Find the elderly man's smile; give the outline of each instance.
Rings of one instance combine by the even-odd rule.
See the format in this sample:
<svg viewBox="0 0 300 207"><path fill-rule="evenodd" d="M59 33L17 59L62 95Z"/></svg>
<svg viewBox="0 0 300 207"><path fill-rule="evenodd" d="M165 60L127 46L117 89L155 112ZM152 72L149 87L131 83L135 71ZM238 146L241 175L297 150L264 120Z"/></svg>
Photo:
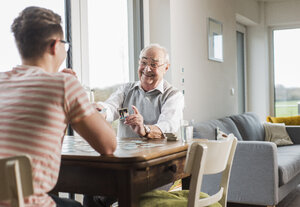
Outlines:
<svg viewBox="0 0 300 207"><path fill-rule="evenodd" d="M142 75L143 75L150 78L154 77L155 75L151 73L144 73L143 71Z"/></svg>

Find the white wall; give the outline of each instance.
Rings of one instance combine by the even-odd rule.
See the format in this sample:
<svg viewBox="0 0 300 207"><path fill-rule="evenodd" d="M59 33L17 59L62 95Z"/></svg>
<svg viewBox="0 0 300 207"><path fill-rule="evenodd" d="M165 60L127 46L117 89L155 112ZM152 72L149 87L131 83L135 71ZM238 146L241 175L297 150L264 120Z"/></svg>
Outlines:
<svg viewBox="0 0 300 207"><path fill-rule="evenodd" d="M236 95L230 95L230 88L236 89L237 84L236 67L236 41L234 5L232 0L172 0L170 3L170 29L171 46L172 84L181 89L185 89L185 97L186 107L184 113L185 119L194 119L197 121L218 118L232 114L237 113L237 99ZM208 16L223 23L224 47L224 62L222 63L208 60L207 37L207 20ZM183 76L186 84L182 85L181 80ZM183 67L185 72L181 73Z"/></svg>
<svg viewBox="0 0 300 207"><path fill-rule="evenodd" d="M286 0L284 1L260 2L260 20L258 25L247 25L247 42L248 82L248 110L256 112L263 121L269 115L274 115L274 106L273 102L274 98L272 58L272 42L271 29L272 27L289 26L300 24L300 0Z"/></svg>
<svg viewBox="0 0 300 207"><path fill-rule="evenodd" d="M148 34L143 35L146 37L144 42L146 46L147 45L151 43L158 43L165 47L167 49L171 57L170 26L170 0L144 0L144 5L147 9L148 6L148 11L144 11L145 15L146 14L144 23L145 23L144 27L145 31L143 32L148 32ZM170 82L172 82L172 73L168 71L165 76L165 79ZM171 64L170 70L172 70L172 66Z"/></svg>
<svg viewBox="0 0 300 207"><path fill-rule="evenodd" d="M267 26L283 26L296 24L300 24L300 1L298 0L284 0L286 1L272 2L266 2L265 7L265 21Z"/></svg>
<svg viewBox="0 0 300 207"><path fill-rule="evenodd" d="M185 69L184 75L185 81L184 87L185 91L186 108L184 114L186 119L194 119L197 121L219 118L228 115L237 113L237 99L236 94L232 96L230 93L231 88L236 89L237 83L236 54L236 42L234 1L230 0L187 0L183 1L171 1L171 39L173 68L173 74L174 79L173 83L180 87L180 81L181 75L180 70L183 66ZM223 23L224 59L223 63L208 60L207 35L207 18L210 17Z"/></svg>
<svg viewBox="0 0 300 207"><path fill-rule="evenodd" d="M269 57L268 44L269 40L268 35L268 29L265 24L265 3L256 1L242 0L235 0L236 16L236 20L240 23L246 26L246 58L247 66L246 64L247 87L247 111L251 111L257 113L261 120L265 120L266 116L270 114L270 88Z"/></svg>
<svg viewBox="0 0 300 207"><path fill-rule="evenodd" d="M148 1L150 10L148 23L150 28L148 38L152 42L156 42L166 46L169 50L171 55L171 69L167 78L176 87L185 90L185 96L186 106L184 114L186 119L193 119L199 121L218 118L237 113L237 98L235 93L232 97L230 93L231 88L237 89L236 48L236 20L247 26L247 51L248 111L255 111L263 121L267 115L272 114L272 79L271 77L269 47L270 39L269 34L270 26L288 25L300 23L300 0L291 0L268 2L240 0L143 0ZM207 20L208 16L223 23L224 45L224 62L220 63L208 60L207 41ZM185 78L185 84L181 83L181 78ZM180 72L184 68L184 73Z"/></svg>
<svg viewBox="0 0 300 207"><path fill-rule="evenodd" d="M260 15L260 9L259 2L251 0L235 0L235 6L236 18L238 22L243 24L246 25L252 25L259 24L261 16Z"/></svg>
<svg viewBox="0 0 300 207"><path fill-rule="evenodd" d="M265 120L268 115L270 115L270 87L269 58L269 51L268 44L269 40L268 35L268 29L265 25L264 16L264 3L260 3L260 16L262 17L259 24L255 26L247 26L247 43L247 63L248 101L248 111L252 111L258 114L261 120Z"/></svg>

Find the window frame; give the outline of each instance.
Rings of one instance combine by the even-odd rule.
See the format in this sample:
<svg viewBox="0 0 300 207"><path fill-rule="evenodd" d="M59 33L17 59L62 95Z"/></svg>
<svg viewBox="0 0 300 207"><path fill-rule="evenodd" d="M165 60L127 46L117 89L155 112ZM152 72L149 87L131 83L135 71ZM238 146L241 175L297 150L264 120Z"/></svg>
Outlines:
<svg viewBox="0 0 300 207"><path fill-rule="evenodd" d="M81 84L89 86L89 59L88 36L88 9L87 0L65 0L66 24L66 40L72 43L67 56L67 67L72 68L76 72L78 79L81 83ZM129 73L129 81L133 81L138 80L138 75L137 70L138 66L139 54L141 50L144 46L144 37L143 0L128 0L128 35ZM74 135L74 131L69 124L67 132L68 135ZM76 50L72 50L72 48L76 48Z"/></svg>
<svg viewBox="0 0 300 207"><path fill-rule="evenodd" d="M68 68L72 68L73 66L72 49L72 32L71 27L72 29L71 12L71 0L65 0L65 38L67 42L71 43L70 46L69 50L67 51L66 66Z"/></svg>
<svg viewBox="0 0 300 207"><path fill-rule="evenodd" d="M275 81L274 54L274 31L277 30L297 29L300 29L300 24L293 24L289 25L279 26L274 26L269 28L269 65L270 71L269 69L270 85L270 115L276 117L276 107L275 109L276 103L276 99L275 101L276 94L275 85Z"/></svg>
<svg viewBox="0 0 300 207"><path fill-rule="evenodd" d="M66 66L68 68L73 68L73 64L72 51L73 53L72 46L72 26L71 9L71 1L69 0L65 0L65 37L67 41L71 43L68 52L67 51ZM74 136L74 132L70 124L68 124L66 134L70 136Z"/></svg>
<svg viewBox="0 0 300 207"><path fill-rule="evenodd" d="M71 56L73 65L73 69L77 74L79 81L84 85L89 86L89 65L88 30L87 25L88 19L88 11L87 0L65 0L70 2L71 22L77 22L72 24L71 31L72 47L77 49L72 51ZM129 81L133 81L138 80L137 68L138 66L139 53L144 46L143 13L143 0L128 0L128 27L129 37L128 41L129 45Z"/></svg>
<svg viewBox="0 0 300 207"><path fill-rule="evenodd" d="M236 25L236 32L239 32L243 34L244 36L244 42L243 40L244 48L244 81L244 96L245 112L249 111L248 110L248 78L247 61L247 41L246 43L247 37L247 30L246 26L237 22ZM238 89L239 91L239 88Z"/></svg>

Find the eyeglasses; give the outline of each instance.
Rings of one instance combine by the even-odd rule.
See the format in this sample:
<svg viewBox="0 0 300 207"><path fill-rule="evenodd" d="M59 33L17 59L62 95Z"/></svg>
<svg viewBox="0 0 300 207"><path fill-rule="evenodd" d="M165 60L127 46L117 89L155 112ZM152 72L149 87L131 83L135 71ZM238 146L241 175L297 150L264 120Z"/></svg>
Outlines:
<svg viewBox="0 0 300 207"><path fill-rule="evenodd" d="M149 63L146 61L140 61L139 64L140 66L144 68L144 67L148 66L152 69L150 70L155 70L160 67L166 64L167 63L164 63L160 65L159 65L156 63Z"/></svg>
<svg viewBox="0 0 300 207"><path fill-rule="evenodd" d="M69 49L71 44L69 44L71 43L64 40L59 40L62 44L63 42L65 46L65 50L68 52Z"/></svg>

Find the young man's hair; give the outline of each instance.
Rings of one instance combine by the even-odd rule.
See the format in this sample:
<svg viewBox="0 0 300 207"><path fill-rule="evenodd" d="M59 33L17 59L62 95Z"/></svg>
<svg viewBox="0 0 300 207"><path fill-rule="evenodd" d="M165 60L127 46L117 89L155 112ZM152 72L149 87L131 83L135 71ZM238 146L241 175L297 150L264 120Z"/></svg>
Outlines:
<svg viewBox="0 0 300 207"><path fill-rule="evenodd" d="M28 7L24 9L14 21L11 27L11 29L14 34L15 40L20 54L22 58L27 59L32 59L40 57L43 55L48 45L54 43L54 39L49 39L54 35L58 35L63 36L63 31L61 25L61 18L59 15L48 9L37 7Z"/></svg>

